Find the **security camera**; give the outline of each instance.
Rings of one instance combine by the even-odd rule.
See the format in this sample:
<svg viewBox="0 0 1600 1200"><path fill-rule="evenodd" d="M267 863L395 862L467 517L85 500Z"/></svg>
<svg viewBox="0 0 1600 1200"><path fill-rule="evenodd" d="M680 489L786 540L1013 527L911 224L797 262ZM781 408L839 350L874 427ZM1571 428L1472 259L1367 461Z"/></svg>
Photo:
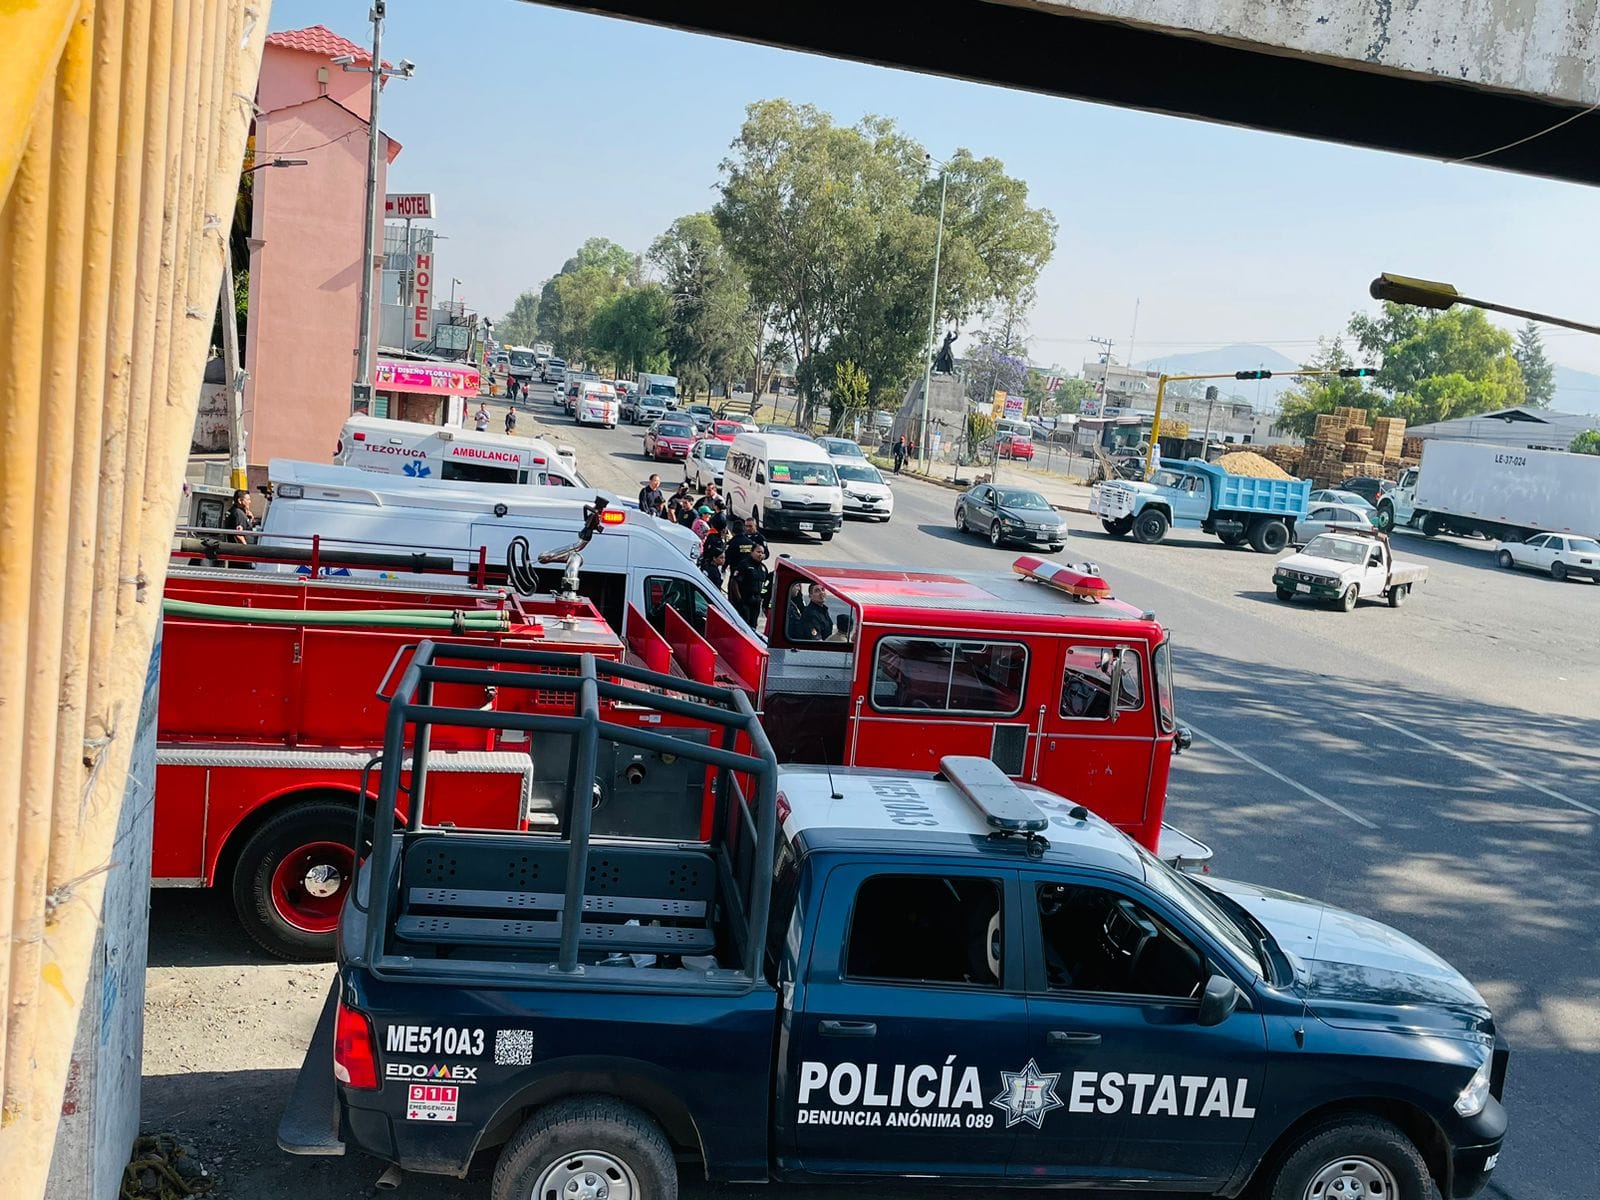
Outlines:
<svg viewBox="0 0 1600 1200"><path fill-rule="evenodd" d="M416 64L410 60L404 58L400 60L398 68L401 74L409 76L414 73Z"/></svg>
<svg viewBox="0 0 1600 1200"><path fill-rule="evenodd" d="M331 60L333 64L342 66L354 64L357 61L354 55L346 53L335 57Z"/></svg>

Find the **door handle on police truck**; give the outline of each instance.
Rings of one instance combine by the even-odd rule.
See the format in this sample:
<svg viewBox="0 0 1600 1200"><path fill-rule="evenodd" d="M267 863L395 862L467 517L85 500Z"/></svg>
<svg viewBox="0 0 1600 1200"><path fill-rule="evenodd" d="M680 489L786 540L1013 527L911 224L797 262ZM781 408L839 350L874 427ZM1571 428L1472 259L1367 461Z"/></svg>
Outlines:
<svg viewBox="0 0 1600 1200"><path fill-rule="evenodd" d="M865 1038L875 1037L876 1025L872 1022L836 1020L820 1020L818 1029L821 1036L830 1037Z"/></svg>
<svg viewBox="0 0 1600 1200"><path fill-rule="evenodd" d="M1101 1034L1096 1032L1051 1030L1047 1032L1046 1041L1047 1045L1054 1046L1070 1045L1075 1046L1098 1046L1101 1042Z"/></svg>

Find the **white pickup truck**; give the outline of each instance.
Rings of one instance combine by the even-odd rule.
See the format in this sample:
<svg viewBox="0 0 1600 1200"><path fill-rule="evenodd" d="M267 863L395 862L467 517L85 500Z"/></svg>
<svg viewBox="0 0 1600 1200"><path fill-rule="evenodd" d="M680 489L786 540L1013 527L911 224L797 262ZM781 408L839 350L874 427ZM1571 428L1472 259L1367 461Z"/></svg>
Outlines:
<svg viewBox="0 0 1600 1200"><path fill-rule="evenodd" d="M1300 596L1315 600L1336 602L1345 612L1353 610L1360 599L1386 599L1391 607L1399 607L1406 601L1412 588L1425 580L1427 566L1393 559L1387 535L1377 531L1339 530L1318 535L1296 553L1283 558L1274 565L1273 580L1278 600L1289 602Z"/></svg>

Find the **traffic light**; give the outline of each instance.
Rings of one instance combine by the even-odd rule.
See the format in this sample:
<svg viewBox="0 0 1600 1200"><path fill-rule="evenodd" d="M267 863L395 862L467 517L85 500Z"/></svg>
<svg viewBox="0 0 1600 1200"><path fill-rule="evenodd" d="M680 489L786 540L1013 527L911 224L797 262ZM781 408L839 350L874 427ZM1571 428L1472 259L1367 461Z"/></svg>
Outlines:
<svg viewBox="0 0 1600 1200"><path fill-rule="evenodd" d="M1267 370L1256 370L1254 371L1240 371L1236 372L1234 377L1238 380L1259 380L1272 378L1272 372Z"/></svg>
<svg viewBox="0 0 1600 1200"><path fill-rule="evenodd" d="M1349 378L1368 377L1376 374L1376 369L1365 367L1359 368L1343 368L1338 371L1339 378Z"/></svg>

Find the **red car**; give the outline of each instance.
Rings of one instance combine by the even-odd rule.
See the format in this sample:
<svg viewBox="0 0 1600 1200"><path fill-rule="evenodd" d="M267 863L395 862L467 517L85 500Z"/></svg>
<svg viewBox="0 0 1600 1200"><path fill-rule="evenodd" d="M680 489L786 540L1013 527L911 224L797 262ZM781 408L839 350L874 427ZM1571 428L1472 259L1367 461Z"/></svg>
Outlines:
<svg viewBox="0 0 1600 1200"><path fill-rule="evenodd" d="M654 460L686 460L696 437L694 426L685 420L668 418L656 421L644 435L643 448L645 456Z"/></svg>
<svg viewBox="0 0 1600 1200"><path fill-rule="evenodd" d="M1031 461L1035 454L1034 444L1031 438L1016 434L1003 434L996 438L996 457Z"/></svg>
<svg viewBox="0 0 1600 1200"><path fill-rule="evenodd" d="M716 420L711 423L708 434L715 439L731 443L744 429L739 421L725 420Z"/></svg>

